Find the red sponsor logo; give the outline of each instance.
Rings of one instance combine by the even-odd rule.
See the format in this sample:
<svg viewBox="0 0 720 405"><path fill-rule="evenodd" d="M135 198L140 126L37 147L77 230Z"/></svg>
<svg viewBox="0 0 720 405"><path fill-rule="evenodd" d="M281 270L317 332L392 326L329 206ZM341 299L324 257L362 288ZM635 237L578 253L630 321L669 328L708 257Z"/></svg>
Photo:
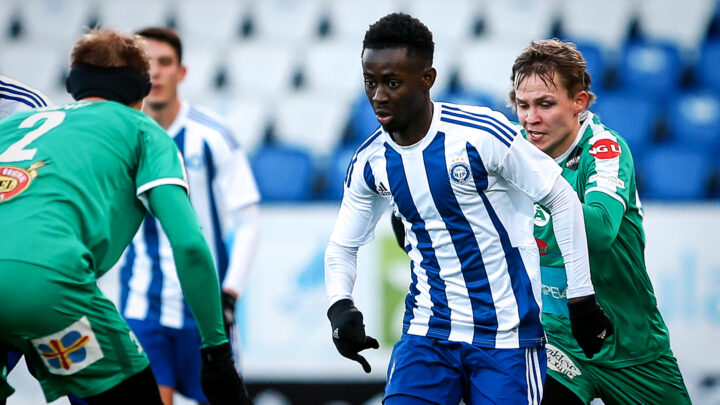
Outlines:
<svg viewBox="0 0 720 405"><path fill-rule="evenodd" d="M589 151L591 155L599 159L609 159L614 158L620 156L621 152L621 148L619 144L613 140L607 139L601 139L593 144Z"/></svg>
<svg viewBox="0 0 720 405"><path fill-rule="evenodd" d="M32 165L29 169L25 169L13 166L0 166L0 202L13 198L25 190L37 175L37 169L45 165L41 161Z"/></svg>
<svg viewBox="0 0 720 405"><path fill-rule="evenodd" d="M543 256L547 254L548 250L548 246L546 242L540 239L536 238L535 238L539 251L540 256Z"/></svg>

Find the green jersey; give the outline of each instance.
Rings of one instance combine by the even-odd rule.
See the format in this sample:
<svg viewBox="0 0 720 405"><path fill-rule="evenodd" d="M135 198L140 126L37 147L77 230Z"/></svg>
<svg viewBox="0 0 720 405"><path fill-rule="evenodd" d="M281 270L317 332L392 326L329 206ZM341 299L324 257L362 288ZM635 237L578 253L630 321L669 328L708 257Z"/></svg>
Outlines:
<svg viewBox="0 0 720 405"><path fill-rule="evenodd" d="M0 260L13 260L73 272L86 271L88 276L99 277L115 263L135 234L147 211L142 201L144 192L159 185L174 184L187 188L183 165L175 144L160 126L143 113L116 102L103 101L99 102L79 102L17 114L0 122L0 206L0 215L3 219L4 242L0 254Z"/></svg>
<svg viewBox="0 0 720 405"><path fill-rule="evenodd" d="M615 333L609 337L598 354L588 361L598 365L613 367L622 367L654 360L669 350L669 337L667 328L657 308L654 292L646 270L644 258L644 234L642 224L642 208L637 194L633 159L625 140L614 131L606 127L590 111L581 116L582 125L574 143L567 152L555 160L563 168L562 175L576 191L583 206L588 243L589 258L592 278L597 300L614 324ZM535 233L541 256L543 307L543 323L549 343L582 359L586 358L571 333L565 293L567 286L563 261L555 238L549 211L536 203Z"/></svg>

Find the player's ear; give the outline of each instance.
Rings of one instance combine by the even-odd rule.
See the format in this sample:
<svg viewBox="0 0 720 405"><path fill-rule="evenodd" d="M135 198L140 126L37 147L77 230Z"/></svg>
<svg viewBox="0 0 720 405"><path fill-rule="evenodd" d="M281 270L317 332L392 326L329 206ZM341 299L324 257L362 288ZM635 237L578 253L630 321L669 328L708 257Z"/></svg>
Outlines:
<svg viewBox="0 0 720 405"><path fill-rule="evenodd" d="M426 92L430 90L434 83L436 79L437 75L436 69L432 67L430 67L426 69L425 70L422 77L422 84L423 90L427 91Z"/></svg>
<svg viewBox="0 0 720 405"><path fill-rule="evenodd" d="M179 81L185 80L184 79L184 78L187 72L187 67L183 64L180 65L179 74Z"/></svg>
<svg viewBox="0 0 720 405"><path fill-rule="evenodd" d="M573 100L574 108L574 114L578 114L586 109L588 105L589 98L589 94L585 91L579 91L575 96Z"/></svg>

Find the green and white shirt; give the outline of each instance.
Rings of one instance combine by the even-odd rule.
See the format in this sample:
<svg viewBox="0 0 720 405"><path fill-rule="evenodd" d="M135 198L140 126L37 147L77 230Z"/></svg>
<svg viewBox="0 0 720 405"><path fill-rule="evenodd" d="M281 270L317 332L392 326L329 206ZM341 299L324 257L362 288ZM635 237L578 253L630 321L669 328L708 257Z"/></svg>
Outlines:
<svg viewBox="0 0 720 405"><path fill-rule="evenodd" d="M569 150L555 160L562 168L562 175L576 191L583 206L592 278L597 300L614 324L615 332L589 362L610 367L622 367L654 360L669 348L669 336L667 328L658 310L653 289L645 267L641 203L637 194L633 158L625 140L614 131L604 126L596 116L588 111L581 115L581 128L575 141ZM540 250L543 300L543 323L549 343L582 359L586 358L571 333L565 294L567 286L563 261L555 239L550 215L547 209L536 203L535 236Z"/></svg>

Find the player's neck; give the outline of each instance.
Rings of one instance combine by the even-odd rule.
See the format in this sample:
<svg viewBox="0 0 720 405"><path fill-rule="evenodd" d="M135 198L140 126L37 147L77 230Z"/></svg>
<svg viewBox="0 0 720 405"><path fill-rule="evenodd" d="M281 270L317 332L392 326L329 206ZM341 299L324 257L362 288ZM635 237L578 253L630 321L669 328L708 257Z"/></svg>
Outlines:
<svg viewBox="0 0 720 405"><path fill-rule="evenodd" d="M143 110L143 111L157 122L162 127L167 130L170 127L177 117L181 106L181 102L178 98L174 98L172 101L162 106L148 106L147 102Z"/></svg>
<svg viewBox="0 0 720 405"><path fill-rule="evenodd" d="M411 122L407 127L402 130L390 132L390 134L393 140L400 146L410 146L422 140L426 135L432 123L434 104L428 100L428 103L423 113L419 114L419 118Z"/></svg>

